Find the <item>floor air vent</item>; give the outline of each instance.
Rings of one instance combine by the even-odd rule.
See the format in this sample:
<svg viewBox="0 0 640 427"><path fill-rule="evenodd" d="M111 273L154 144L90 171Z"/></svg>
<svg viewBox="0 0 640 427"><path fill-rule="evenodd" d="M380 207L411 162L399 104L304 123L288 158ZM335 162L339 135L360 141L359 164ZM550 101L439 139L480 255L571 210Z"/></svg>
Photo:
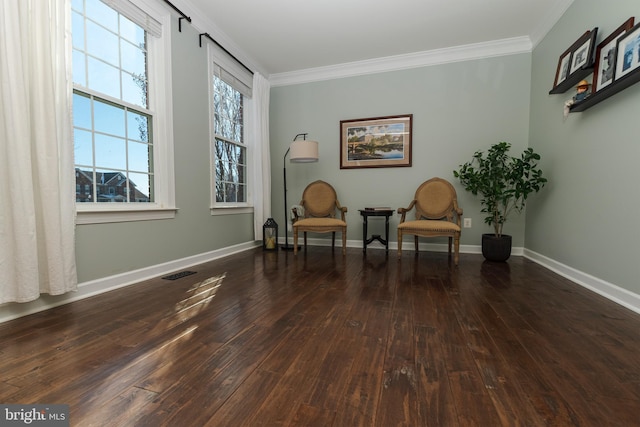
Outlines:
<svg viewBox="0 0 640 427"><path fill-rule="evenodd" d="M183 271L177 273L162 277L162 279L171 280L176 280L189 275L196 274L196 272L194 271Z"/></svg>

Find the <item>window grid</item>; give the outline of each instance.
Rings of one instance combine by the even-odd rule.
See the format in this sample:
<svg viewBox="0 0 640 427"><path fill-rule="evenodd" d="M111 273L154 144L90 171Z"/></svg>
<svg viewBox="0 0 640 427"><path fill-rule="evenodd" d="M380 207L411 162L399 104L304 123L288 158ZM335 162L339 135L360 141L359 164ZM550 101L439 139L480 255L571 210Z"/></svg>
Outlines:
<svg viewBox="0 0 640 427"><path fill-rule="evenodd" d="M242 94L218 77L213 76L214 119L213 124L214 130L213 152L215 168L215 202L219 204L235 204L247 202L247 148L244 142L244 130L243 125L244 103Z"/></svg>
<svg viewBox="0 0 640 427"><path fill-rule="evenodd" d="M147 60L147 34L143 29L122 15L97 0L74 0L72 6L74 22L73 31L74 71L74 128L76 163L76 184L91 188L90 194L76 194L76 202L153 202L153 170L152 115L148 109ZM102 80L117 81L117 88L103 84ZM95 51L99 51L100 55L92 55L91 43ZM91 14L99 17L100 21L91 18ZM100 40L90 40L100 34ZM117 79L111 72L117 69ZM91 63L103 65L92 68ZM93 34L88 28L93 27Z"/></svg>

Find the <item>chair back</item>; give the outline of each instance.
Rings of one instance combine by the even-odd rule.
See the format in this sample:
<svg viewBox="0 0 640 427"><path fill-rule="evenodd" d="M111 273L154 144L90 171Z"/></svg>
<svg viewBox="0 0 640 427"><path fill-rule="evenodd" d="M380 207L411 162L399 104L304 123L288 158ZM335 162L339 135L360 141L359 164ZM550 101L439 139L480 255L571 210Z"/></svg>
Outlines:
<svg viewBox="0 0 640 427"><path fill-rule="evenodd" d="M308 185L304 190L302 200L300 203L304 208L304 214L305 218L312 217L335 217L335 212L337 204L337 196L333 187L329 184L321 180L318 180Z"/></svg>
<svg viewBox="0 0 640 427"><path fill-rule="evenodd" d="M416 219L441 219L446 217L450 221L452 220L455 207L457 203L457 196L454 188L447 180L436 177L425 182L419 186L415 193L416 209Z"/></svg>

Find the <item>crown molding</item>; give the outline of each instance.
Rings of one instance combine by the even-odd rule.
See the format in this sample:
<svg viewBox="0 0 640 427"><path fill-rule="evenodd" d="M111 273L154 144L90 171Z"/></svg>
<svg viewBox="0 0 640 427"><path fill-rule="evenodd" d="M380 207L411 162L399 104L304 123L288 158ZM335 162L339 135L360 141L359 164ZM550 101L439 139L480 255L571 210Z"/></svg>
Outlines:
<svg viewBox="0 0 640 427"><path fill-rule="evenodd" d="M488 42L464 45L455 47L373 59L283 73L272 74L269 78L272 87L283 86L349 77L414 68L485 58L531 52L532 48L531 40L527 37L518 37Z"/></svg>

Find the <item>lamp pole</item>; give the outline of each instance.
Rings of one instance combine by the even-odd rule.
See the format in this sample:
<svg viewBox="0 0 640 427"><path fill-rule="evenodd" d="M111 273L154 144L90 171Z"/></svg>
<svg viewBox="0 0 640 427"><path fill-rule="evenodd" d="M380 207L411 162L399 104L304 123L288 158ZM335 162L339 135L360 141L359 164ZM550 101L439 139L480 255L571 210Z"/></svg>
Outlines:
<svg viewBox="0 0 640 427"><path fill-rule="evenodd" d="M288 245L288 236L289 216L287 210L287 185L286 162L286 157L290 150L290 146L284 154L283 163L284 167L283 168L284 190L284 207L285 223L284 221L285 228L285 244L281 247L283 251L284 250L290 250L294 249Z"/></svg>
<svg viewBox="0 0 640 427"><path fill-rule="evenodd" d="M290 215L288 211L287 194L286 158L289 153L291 163L306 163L317 162L319 158L318 151L318 142L316 141L306 140L307 133L301 133L296 135L290 144L283 158L283 170L284 192L285 235L285 245L281 247L284 250L289 250L294 248L288 245L288 230ZM303 136L303 140L298 141L299 136Z"/></svg>
<svg viewBox="0 0 640 427"><path fill-rule="evenodd" d="M291 149L290 145L283 156L283 170L284 192L284 197L285 233L285 244L280 248L283 250L293 250L293 246L288 246L288 229L290 217L288 210L287 195L287 185L286 162L286 158L289 153ZM294 137L293 141L296 141L301 135L305 141L307 133L300 133Z"/></svg>

